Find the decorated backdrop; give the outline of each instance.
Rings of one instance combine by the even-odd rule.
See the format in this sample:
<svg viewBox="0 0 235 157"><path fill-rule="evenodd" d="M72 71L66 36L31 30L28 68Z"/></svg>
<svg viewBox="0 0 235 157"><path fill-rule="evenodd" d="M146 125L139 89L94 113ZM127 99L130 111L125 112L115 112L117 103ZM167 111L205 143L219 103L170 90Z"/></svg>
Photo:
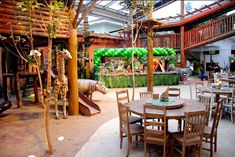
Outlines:
<svg viewBox="0 0 235 157"><path fill-rule="evenodd" d="M94 72L97 74L100 70L101 64L104 58L107 57L121 57L128 61L128 59L130 59L132 55L132 48L102 48L100 49L95 49L94 52ZM159 48L153 48L153 55L156 56L160 56L164 57L169 56L167 57L175 56L176 52L177 51L171 48L163 48L157 47ZM147 54L147 48L134 48L134 55L136 60L136 64L140 64L138 63L145 58L146 58ZM118 60L117 58L117 62L121 62L124 60ZM115 68L119 68L120 70L120 66ZM127 65L126 65L127 67L129 66ZM143 60L142 63L144 62ZM124 69L127 70L129 69ZM124 64L123 66L125 66Z"/></svg>

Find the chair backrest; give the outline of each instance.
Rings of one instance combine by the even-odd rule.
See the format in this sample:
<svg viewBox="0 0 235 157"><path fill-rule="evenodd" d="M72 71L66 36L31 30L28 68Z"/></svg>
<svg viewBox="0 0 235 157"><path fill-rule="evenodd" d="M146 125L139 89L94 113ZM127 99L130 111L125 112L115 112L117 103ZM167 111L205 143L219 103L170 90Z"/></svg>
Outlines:
<svg viewBox="0 0 235 157"><path fill-rule="evenodd" d="M205 124L205 116L206 112L204 111L199 111L195 112L189 112L185 113L186 119L185 117L184 131L183 144L186 145L191 142L193 141L189 140L190 139L195 139L194 143L197 144L201 144L204 130Z"/></svg>
<svg viewBox="0 0 235 157"><path fill-rule="evenodd" d="M210 113L211 109L211 97L207 95L198 95L199 101L201 103L205 105L206 109L206 116L205 123L208 127Z"/></svg>
<svg viewBox="0 0 235 157"><path fill-rule="evenodd" d="M231 107L234 107L235 103L235 88L233 88L233 91L230 103L231 103Z"/></svg>
<svg viewBox="0 0 235 157"><path fill-rule="evenodd" d="M125 90L116 91L117 102L118 103L116 104L121 103L125 104L130 102L129 95L129 93L127 89Z"/></svg>
<svg viewBox="0 0 235 157"><path fill-rule="evenodd" d="M139 93L140 95L141 100L143 98L153 98L153 92L141 92Z"/></svg>
<svg viewBox="0 0 235 157"><path fill-rule="evenodd" d="M211 131L211 135L217 134L218 126L222 111L222 109L224 101L223 99L220 99L217 104L214 118Z"/></svg>
<svg viewBox="0 0 235 157"><path fill-rule="evenodd" d="M145 104L144 107L144 134L145 138L148 137L157 137L163 139L164 139L164 143L166 143L166 135L167 129L166 122L167 124L166 115L166 107L155 105L149 104ZM152 120L153 118L154 120L154 121Z"/></svg>
<svg viewBox="0 0 235 157"><path fill-rule="evenodd" d="M204 86L205 85L201 82L195 84L196 98L198 98L198 95L202 93L202 89Z"/></svg>
<svg viewBox="0 0 235 157"><path fill-rule="evenodd" d="M180 88L174 87L169 87L168 89L168 93L169 97L179 97L180 99Z"/></svg>
<svg viewBox="0 0 235 157"><path fill-rule="evenodd" d="M118 103L118 107L119 115L120 128L127 127L125 128L129 128L129 120L128 116L129 112L129 107L121 103Z"/></svg>

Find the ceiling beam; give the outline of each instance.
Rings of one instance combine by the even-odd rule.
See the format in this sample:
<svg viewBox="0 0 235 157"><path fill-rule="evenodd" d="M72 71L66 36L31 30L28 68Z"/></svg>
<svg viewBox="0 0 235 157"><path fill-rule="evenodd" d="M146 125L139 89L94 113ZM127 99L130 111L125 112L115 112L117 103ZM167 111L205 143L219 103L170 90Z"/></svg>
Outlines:
<svg viewBox="0 0 235 157"><path fill-rule="evenodd" d="M115 11L111 11L113 10L106 8L105 10L104 8L99 6L95 6L92 10L89 15L97 17L101 18L100 17L102 17L104 19L110 20L114 20L115 22L124 23L129 23L130 21L130 17L126 15L121 14Z"/></svg>

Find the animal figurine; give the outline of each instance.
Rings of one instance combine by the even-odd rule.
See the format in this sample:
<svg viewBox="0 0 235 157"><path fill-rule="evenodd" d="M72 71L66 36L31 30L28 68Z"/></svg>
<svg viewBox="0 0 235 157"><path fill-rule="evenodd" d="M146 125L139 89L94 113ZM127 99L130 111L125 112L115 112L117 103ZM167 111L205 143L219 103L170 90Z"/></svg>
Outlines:
<svg viewBox="0 0 235 157"><path fill-rule="evenodd" d="M90 99L92 99L92 96L93 92L98 91L104 94L108 93L107 92L107 87L106 87L99 81L92 80L88 79L78 79L78 85L79 91L80 91Z"/></svg>
<svg viewBox="0 0 235 157"><path fill-rule="evenodd" d="M183 75L184 81L183 79L184 82L187 81L188 78L191 72L192 70L193 72L193 65L191 64L186 68L176 68L176 70L182 77Z"/></svg>
<svg viewBox="0 0 235 157"><path fill-rule="evenodd" d="M162 101L167 101L165 102L169 101L169 87L161 94L160 99Z"/></svg>
<svg viewBox="0 0 235 157"><path fill-rule="evenodd" d="M55 76L54 85L54 91L55 109L56 119L59 119L58 108L58 97L60 93L63 100L63 118L66 119L67 119L66 104L66 99L68 88L68 84L67 77L65 75L65 66L64 59L65 59L69 60L73 58L72 57L70 53L67 49L63 49L63 51L60 51L60 50L57 52L58 54L56 62L57 66L57 70L58 74Z"/></svg>

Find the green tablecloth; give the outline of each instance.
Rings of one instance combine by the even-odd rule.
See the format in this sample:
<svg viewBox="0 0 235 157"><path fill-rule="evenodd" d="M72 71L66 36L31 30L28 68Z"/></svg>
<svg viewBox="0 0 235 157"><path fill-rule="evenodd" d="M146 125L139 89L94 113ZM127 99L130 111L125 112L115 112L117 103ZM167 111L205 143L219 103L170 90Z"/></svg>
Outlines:
<svg viewBox="0 0 235 157"><path fill-rule="evenodd" d="M106 87L111 88L121 88L132 87L132 75L130 74L126 74L128 75L104 75L98 76L99 81L100 81L105 84ZM177 73L168 72L166 73L161 72L157 73L154 73L154 86L161 85L178 85L179 83L180 75ZM136 87L145 87L147 84L147 76L146 74L142 74L140 75L136 75L135 78Z"/></svg>

